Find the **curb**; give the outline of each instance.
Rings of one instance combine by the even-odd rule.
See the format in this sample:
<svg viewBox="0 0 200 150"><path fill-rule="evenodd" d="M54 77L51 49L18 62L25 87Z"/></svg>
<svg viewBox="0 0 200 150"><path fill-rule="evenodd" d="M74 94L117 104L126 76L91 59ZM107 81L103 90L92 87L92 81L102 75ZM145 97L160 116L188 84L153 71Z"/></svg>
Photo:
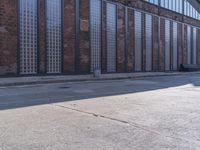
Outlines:
<svg viewBox="0 0 200 150"><path fill-rule="evenodd" d="M159 77L170 76L174 76L191 75L200 74L200 72L176 72L170 73L159 72L155 73L143 73L123 74L125 73L117 74L104 74L100 77L96 78L91 75L89 76L87 75L79 77L80 76L74 76L74 79L69 78L67 79L68 76L66 74L66 79L45 79L44 76L39 76L37 81L26 81L18 82L4 83L0 83L0 87L7 86L15 86L26 85L43 84L60 83L74 82L91 81L115 80L130 79L146 78L151 77ZM9 78L2 78L5 80L9 80ZM16 81L17 80L18 77L16 77ZM27 77L30 78L32 77ZM1 77L0 80L1 82Z"/></svg>

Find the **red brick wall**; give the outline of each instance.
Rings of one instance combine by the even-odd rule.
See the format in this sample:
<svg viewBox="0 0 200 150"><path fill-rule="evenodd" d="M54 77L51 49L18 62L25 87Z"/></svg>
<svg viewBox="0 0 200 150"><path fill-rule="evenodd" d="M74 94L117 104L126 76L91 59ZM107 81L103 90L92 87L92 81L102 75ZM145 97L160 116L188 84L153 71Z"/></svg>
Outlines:
<svg viewBox="0 0 200 150"><path fill-rule="evenodd" d="M75 34L76 28L76 17L75 6L76 8L75 0L64 0L64 26L63 31L64 41L63 45L64 49L63 56L63 68L64 74L73 74L77 72L81 74L90 73L90 55L89 12L89 0L80 0L80 28L80 35L76 38ZM0 0L0 50L0 75L11 74L17 74L17 43L18 45L17 36L17 0ZM117 72L133 72L134 70L134 13L132 9L128 7L128 22L127 27L128 31L127 38L127 61L125 58L125 51L126 53L125 44L125 8L123 5L127 1L123 0L115 0L116 4L118 4L117 37ZM153 16L153 71L164 71L164 24L163 19L160 19L160 25L161 29L159 35L159 20L157 16ZM153 14L196 26L200 27L200 21L182 15L162 8L160 9L154 5L140 0L130 0L129 6L149 12ZM46 59L45 36L45 5L44 0L39 0L40 5L39 16L39 39L39 61L40 59L39 68L40 68L39 73L43 75L46 71ZM178 64L187 63L187 28L183 28L181 22L178 25L178 52L179 60ZM102 72L106 73L106 8L105 1L103 6L102 21ZM143 69L145 72L145 32L143 29ZM200 45L198 41L197 49L198 53L198 62L200 65ZM80 48L75 46L76 43L80 43ZM200 37L200 32L198 29L198 40Z"/></svg>
<svg viewBox="0 0 200 150"><path fill-rule="evenodd" d="M185 16L183 17L184 19L184 23L185 23L195 26L200 27L200 21L192 18L190 17Z"/></svg>
<svg viewBox="0 0 200 150"><path fill-rule="evenodd" d="M180 23L178 23L178 66L179 68L182 63L183 65L183 43L182 45L183 37L183 31L182 33L183 29L183 25Z"/></svg>
<svg viewBox="0 0 200 150"><path fill-rule="evenodd" d="M11 74L17 74L17 51L18 47L17 40L17 0L0 0L0 75Z"/></svg>
<svg viewBox="0 0 200 150"><path fill-rule="evenodd" d="M197 64L199 64L200 66L200 41L199 43L200 35L200 29L198 29L197 32L197 42L198 40L197 45Z"/></svg>
<svg viewBox="0 0 200 150"><path fill-rule="evenodd" d="M159 12L159 15L167 18L172 19L176 21L181 21L182 23L183 19L182 15L169 10L162 8L161 8Z"/></svg>
<svg viewBox="0 0 200 150"><path fill-rule="evenodd" d="M64 73L69 74L73 74L75 71L75 4L75 0L64 0L64 34L63 32L64 36L63 42L64 46L64 53L63 51L64 59L63 65L64 69Z"/></svg>
<svg viewBox="0 0 200 150"><path fill-rule="evenodd" d="M90 49L89 44L90 46L89 29L89 1L84 0L80 0L80 73L89 73L90 71Z"/></svg>
<svg viewBox="0 0 200 150"><path fill-rule="evenodd" d="M165 20L161 18L160 21L160 44L159 59L160 57L159 62L159 69L160 71L164 71L165 69Z"/></svg>
<svg viewBox="0 0 200 150"><path fill-rule="evenodd" d="M126 66L125 61L125 7L123 7L119 5L117 8L118 10L117 9L118 14L116 15L118 15L117 32L117 72L125 72L125 64Z"/></svg>
<svg viewBox="0 0 200 150"><path fill-rule="evenodd" d="M158 14L158 7L156 7L156 6L141 0L130 0L130 3L128 4L131 8L132 7L139 9L143 9L142 10L157 14Z"/></svg>
<svg viewBox="0 0 200 150"><path fill-rule="evenodd" d="M107 42L106 37L107 39L106 34L106 10L105 12L106 8L106 4L107 3L103 2L103 9L104 11L102 13L102 59L101 57L102 61L102 73L106 73L107 67L106 68L107 64L107 47L106 40Z"/></svg>
<svg viewBox="0 0 200 150"><path fill-rule="evenodd" d="M184 31L184 36L183 49L183 64L187 64L187 27L188 26L184 25L184 29L183 33Z"/></svg>
<svg viewBox="0 0 200 150"><path fill-rule="evenodd" d="M128 36L128 55L127 53L128 57L128 64L127 71L129 72L133 72L134 68L134 11L132 9L128 9L128 34L127 32Z"/></svg>
<svg viewBox="0 0 200 150"><path fill-rule="evenodd" d="M39 12L40 17L39 18L39 40L40 38L39 43L39 70L40 68L39 73L43 74L46 73L46 54L45 39L45 29L46 31L45 24L46 22L45 21L46 17L45 19L45 2L44 0L40 0L39 3L40 7Z"/></svg>
<svg viewBox="0 0 200 150"><path fill-rule="evenodd" d="M159 69L159 58L158 60L159 56L159 42L158 44L159 38L159 18L156 16L154 16L153 19L153 71L158 71Z"/></svg>
<svg viewBox="0 0 200 150"><path fill-rule="evenodd" d="M146 27L145 14L142 14L142 23L143 21L142 25L143 23L142 32L142 46L143 44L142 49L142 71L146 71L146 29L145 31Z"/></svg>

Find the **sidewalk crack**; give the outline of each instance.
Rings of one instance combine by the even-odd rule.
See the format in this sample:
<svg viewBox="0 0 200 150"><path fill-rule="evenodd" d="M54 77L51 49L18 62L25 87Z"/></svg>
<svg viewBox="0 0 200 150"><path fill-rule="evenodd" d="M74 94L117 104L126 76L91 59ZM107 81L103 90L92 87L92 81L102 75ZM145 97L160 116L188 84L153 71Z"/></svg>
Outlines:
<svg viewBox="0 0 200 150"><path fill-rule="evenodd" d="M194 143L200 146L198 142L197 141L193 141L179 137L177 137L169 135L165 135L159 132L154 131L150 129L146 129L149 128L142 125L138 125L140 124L130 122L123 120L107 116L91 112L84 111L79 109L69 107L57 104L51 104L57 107L59 107L74 111L81 113L82 113L94 116L94 117L98 117L106 119L113 121L119 122L124 124L129 125L136 128L143 130L147 132L152 133L159 136L163 136L167 138L170 138L175 139L181 141L192 143Z"/></svg>

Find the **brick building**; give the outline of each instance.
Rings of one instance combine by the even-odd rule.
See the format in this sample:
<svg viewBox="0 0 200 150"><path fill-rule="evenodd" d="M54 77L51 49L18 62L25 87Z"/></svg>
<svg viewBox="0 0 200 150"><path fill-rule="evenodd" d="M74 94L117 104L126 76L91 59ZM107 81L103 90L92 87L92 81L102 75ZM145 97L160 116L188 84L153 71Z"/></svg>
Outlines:
<svg viewBox="0 0 200 150"><path fill-rule="evenodd" d="M100 69L102 73L112 73L163 71L175 71L179 70L180 64L200 64L200 25L200 18L198 1L191 2L186 0L89 0L0 0L0 76L7 76L37 75L66 74L87 74L92 73L95 69Z"/></svg>

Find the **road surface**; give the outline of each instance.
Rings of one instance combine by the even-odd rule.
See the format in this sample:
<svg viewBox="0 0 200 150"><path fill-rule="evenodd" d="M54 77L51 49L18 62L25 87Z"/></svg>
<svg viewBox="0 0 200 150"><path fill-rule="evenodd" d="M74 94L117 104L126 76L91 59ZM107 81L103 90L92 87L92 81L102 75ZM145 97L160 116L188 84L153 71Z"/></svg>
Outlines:
<svg viewBox="0 0 200 150"><path fill-rule="evenodd" d="M157 77L134 79L84 82L49 84L32 85L0 87L0 150L200 150L200 75L185 75L187 76Z"/></svg>

